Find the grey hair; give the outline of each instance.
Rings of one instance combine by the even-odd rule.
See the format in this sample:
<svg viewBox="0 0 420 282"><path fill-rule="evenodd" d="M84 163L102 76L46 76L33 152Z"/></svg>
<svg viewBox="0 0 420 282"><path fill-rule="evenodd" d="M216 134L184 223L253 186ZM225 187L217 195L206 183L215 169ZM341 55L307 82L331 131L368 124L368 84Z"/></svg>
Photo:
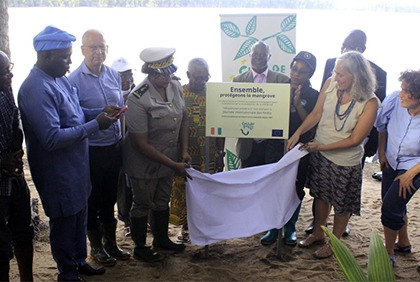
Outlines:
<svg viewBox="0 0 420 282"><path fill-rule="evenodd" d="M193 67L204 67L208 72L209 68L207 61L202 58L194 58L190 60L188 66L188 71L190 71L191 72Z"/></svg>
<svg viewBox="0 0 420 282"><path fill-rule="evenodd" d="M353 76L353 82L349 94L357 101L364 101L370 97L372 93L376 90L377 83L375 74L368 60L364 58L360 52L356 51L350 51L343 53L337 60L335 65L339 64L342 67Z"/></svg>

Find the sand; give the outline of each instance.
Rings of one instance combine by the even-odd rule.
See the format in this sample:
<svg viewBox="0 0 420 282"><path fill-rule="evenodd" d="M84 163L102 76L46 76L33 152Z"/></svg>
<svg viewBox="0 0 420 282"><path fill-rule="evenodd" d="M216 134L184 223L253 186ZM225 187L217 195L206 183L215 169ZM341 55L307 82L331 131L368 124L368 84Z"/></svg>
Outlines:
<svg viewBox="0 0 420 282"><path fill-rule="evenodd" d="M334 257L322 260L313 258L313 253L317 247L306 249L285 246L283 250L284 260L279 260L275 255L276 251L275 246L262 246L259 242L262 233L251 237L225 241L209 246L208 258L202 247L189 244L184 252L176 254L164 253L165 259L159 263L150 264L132 259L125 261L120 261L113 267L107 267L104 276L83 277L88 281L332 281L340 280L341 271ZM367 269L369 241L372 230L376 228L383 239L383 233L380 217L381 202L380 197L380 182L372 178L371 174L379 169L378 164L372 163L365 163L362 198L362 215L352 217L350 221L351 234L342 240L353 254L366 273ZM397 260L395 271L397 281L420 281L420 273L416 271L416 266L420 261L420 222L418 213L415 209L419 207L420 197L418 192L409 204L409 232L413 248L411 254L397 254ZM34 243L35 248L34 261L34 277L36 281L52 281L57 279L57 272L56 265L51 255L48 236L48 221L44 214L40 203L39 207L41 220L40 229ZM307 194L303 201L302 208L297 226L299 241L307 237L304 231L311 219L311 211L312 199L306 189ZM117 239L120 247L132 251L133 243L130 237L124 238L122 223L118 222ZM13 258L11 262L11 281L19 281L19 277L16 262ZM27 178L33 198L39 198L28 171L26 171ZM174 241L181 227L170 225L170 234ZM151 243L152 236L150 235L147 242ZM331 216L328 223L332 222Z"/></svg>

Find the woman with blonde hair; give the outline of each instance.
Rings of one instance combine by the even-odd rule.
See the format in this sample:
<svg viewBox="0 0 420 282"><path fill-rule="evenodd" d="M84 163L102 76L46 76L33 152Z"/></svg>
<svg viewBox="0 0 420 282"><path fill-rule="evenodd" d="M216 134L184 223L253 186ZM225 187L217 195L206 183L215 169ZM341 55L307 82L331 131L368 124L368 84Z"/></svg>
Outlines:
<svg viewBox="0 0 420 282"><path fill-rule="evenodd" d="M361 161L364 153L363 142L369 133L374 123L379 102L374 93L377 81L368 61L359 52L351 51L343 54L337 59L333 75L325 83L315 107L295 133L289 140L288 149L293 148L298 142L300 136L317 125L315 139L300 147L310 152L309 185L311 195L316 199L314 232L305 239L299 243L299 247L309 247L315 244L325 242L325 236L321 226L326 226L331 207L334 207L334 218L333 233L340 239L351 214L360 215L360 206L362 175ZM315 258L327 258L333 254L328 242L314 253Z"/></svg>

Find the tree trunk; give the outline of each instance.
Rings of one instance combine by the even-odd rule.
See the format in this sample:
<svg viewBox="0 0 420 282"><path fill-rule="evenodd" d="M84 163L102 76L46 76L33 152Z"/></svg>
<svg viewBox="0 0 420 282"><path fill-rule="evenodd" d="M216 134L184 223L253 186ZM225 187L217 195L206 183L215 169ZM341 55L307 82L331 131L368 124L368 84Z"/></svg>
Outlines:
<svg viewBox="0 0 420 282"><path fill-rule="evenodd" d="M6 0L0 0L0 50L4 51L10 58L9 32L9 27L8 23L9 19L8 10L8 1Z"/></svg>

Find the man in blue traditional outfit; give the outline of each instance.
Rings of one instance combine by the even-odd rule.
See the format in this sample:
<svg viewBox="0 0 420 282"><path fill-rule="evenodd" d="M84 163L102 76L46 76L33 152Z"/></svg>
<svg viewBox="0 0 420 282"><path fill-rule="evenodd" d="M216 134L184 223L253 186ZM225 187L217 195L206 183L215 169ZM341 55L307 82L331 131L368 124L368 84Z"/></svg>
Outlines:
<svg viewBox="0 0 420 282"><path fill-rule="evenodd" d="M97 275L106 272L103 268L95 269L86 263L87 250L86 241L87 203L91 190L89 169L88 136L100 130L108 128L117 118L111 118L120 108L115 106L107 106L96 118L85 123L85 117L79 103L76 92L65 75L71 63L72 43L76 39L73 35L52 26L48 26L35 37L33 43L37 56L37 62L23 83L18 94L18 102L22 117L22 121L26 139L28 159L32 176L43 205L44 211L49 218L51 251L58 268L58 281L84 281L79 275Z"/></svg>

